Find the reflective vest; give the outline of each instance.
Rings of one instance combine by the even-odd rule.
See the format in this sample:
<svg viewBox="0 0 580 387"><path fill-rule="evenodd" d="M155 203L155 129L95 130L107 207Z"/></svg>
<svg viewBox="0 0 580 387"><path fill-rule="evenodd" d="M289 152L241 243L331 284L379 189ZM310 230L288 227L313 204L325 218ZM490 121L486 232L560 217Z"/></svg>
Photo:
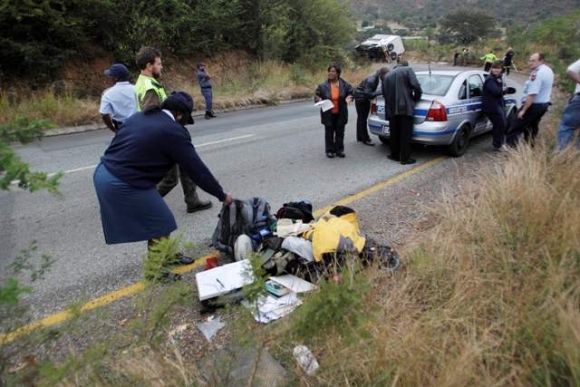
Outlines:
<svg viewBox="0 0 580 387"><path fill-rule="evenodd" d="M158 97L160 102L163 102L167 97L167 93L163 86L154 78L141 74L139 76L135 85L135 92L137 97L138 103L138 111L142 111L141 106L146 93L150 90L154 90Z"/></svg>

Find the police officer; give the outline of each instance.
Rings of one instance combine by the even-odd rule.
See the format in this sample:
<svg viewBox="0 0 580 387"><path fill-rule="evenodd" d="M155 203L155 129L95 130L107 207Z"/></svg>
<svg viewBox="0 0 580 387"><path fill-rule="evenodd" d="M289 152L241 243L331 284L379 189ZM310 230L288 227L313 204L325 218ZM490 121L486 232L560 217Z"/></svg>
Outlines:
<svg viewBox="0 0 580 387"><path fill-rule="evenodd" d="M541 53L533 53L530 57L528 61L529 66L532 71L529 78L525 84L522 97L522 105L518 111L516 119L512 123L511 129L507 135L507 144L512 147L516 146L521 134L523 133L525 140L533 146L538 133L540 120L547 111L550 104L551 95L554 76L553 71L545 63L545 56Z"/></svg>
<svg viewBox="0 0 580 387"><path fill-rule="evenodd" d="M370 110L371 100L377 96L382 94L381 90L377 91L379 81L382 81L390 70L388 67L382 67L374 73L363 80L354 91L355 105L357 113L357 141L362 142L366 145L372 146L376 145L371 140L367 130L367 120Z"/></svg>
<svg viewBox="0 0 580 387"><path fill-rule="evenodd" d="M115 63L105 70L104 74L110 77L113 81L114 85L103 92L101 99L99 111L104 122L109 129L116 133L123 122L129 117L137 111L137 102L135 96L135 90L134 85L129 82L130 73L126 66L120 63Z"/></svg>
<svg viewBox="0 0 580 387"><path fill-rule="evenodd" d="M562 150L568 146L572 141L575 130L580 127L580 59L568 66L567 73L568 77L575 82L575 91L564 110L558 132L558 150ZM578 142L579 148L580 146L580 142Z"/></svg>
<svg viewBox="0 0 580 387"><path fill-rule="evenodd" d="M197 66L197 71L196 76L197 76L201 92L205 100L206 107L205 108L205 119L215 118L213 110L213 103L212 78L207 71L205 63L199 63Z"/></svg>
<svg viewBox="0 0 580 387"><path fill-rule="evenodd" d="M139 111L160 106L167 98L167 92L159 80L163 66L162 67L161 55L160 51L151 47L144 47L138 53L136 59L136 64L140 68L141 72L135 86ZM196 185L190 177L180 171L178 165L175 165L160 182L157 187L159 194L163 197L169 193L178 183L178 177L181 182L183 190L187 213L191 213L209 208L213 205L211 201L203 201L199 199L196 190Z"/></svg>
<svg viewBox="0 0 580 387"><path fill-rule="evenodd" d="M484 71L488 72L490 69L493 63L498 60L497 56L495 55L493 50L490 50L490 52L486 54L479 59L484 60Z"/></svg>

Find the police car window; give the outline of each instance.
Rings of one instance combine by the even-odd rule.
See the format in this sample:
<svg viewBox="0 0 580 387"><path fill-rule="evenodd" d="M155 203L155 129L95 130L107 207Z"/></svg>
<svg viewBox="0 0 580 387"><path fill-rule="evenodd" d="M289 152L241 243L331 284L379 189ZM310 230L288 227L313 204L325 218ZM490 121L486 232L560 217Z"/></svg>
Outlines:
<svg viewBox="0 0 580 387"><path fill-rule="evenodd" d="M443 96L447 93L454 77L444 75L434 74L418 74L417 78L421 86L423 94Z"/></svg>
<svg viewBox="0 0 580 387"><path fill-rule="evenodd" d="M464 81L461 86L460 89L458 97L458 99L462 100L467 99L467 81Z"/></svg>
<svg viewBox="0 0 580 387"><path fill-rule="evenodd" d="M483 83L481 77L478 75L473 75L468 78L469 84L469 92L470 97L478 97L482 96L483 92Z"/></svg>

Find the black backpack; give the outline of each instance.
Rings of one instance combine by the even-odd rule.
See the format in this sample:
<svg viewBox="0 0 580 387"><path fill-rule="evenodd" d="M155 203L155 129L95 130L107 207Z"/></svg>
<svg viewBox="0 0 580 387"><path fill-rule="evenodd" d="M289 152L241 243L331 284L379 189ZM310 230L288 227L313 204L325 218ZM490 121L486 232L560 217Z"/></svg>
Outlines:
<svg viewBox="0 0 580 387"><path fill-rule="evenodd" d="M246 200L235 200L228 206L223 207L219 215L218 223L212 237L212 245L218 250L233 258L234 256L234 245L237 238L243 234L253 237L264 230L269 230L271 225L276 222L276 218L270 213L270 205L265 199L256 197Z"/></svg>
<svg viewBox="0 0 580 387"><path fill-rule="evenodd" d="M285 218L289 219L298 220L302 220L303 223L308 223L315 219L314 218L312 212L312 206L309 202L303 201L295 202L284 203L282 207L277 211L276 216L279 219Z"/></svg>

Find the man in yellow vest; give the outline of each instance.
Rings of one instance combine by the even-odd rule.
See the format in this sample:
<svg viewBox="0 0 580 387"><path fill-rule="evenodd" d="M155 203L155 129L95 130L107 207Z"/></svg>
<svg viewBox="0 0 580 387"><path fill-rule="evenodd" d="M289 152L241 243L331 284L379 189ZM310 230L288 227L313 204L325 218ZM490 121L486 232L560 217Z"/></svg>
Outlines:
<svg viewBox="0 0 580 387"><path fill-rule="evenodd" d="M136 59L136 63L140 70L140 74L135 85L135 91L138 102L138 111L144 110L150 107L161 106L161 104L167 97L167 92L159 80L163 68L162 64L160 51L151 47L143 47L137 54ZM198 196L196 190L196 186L190 178L179 171L179 167L175 165L157 186L157 190L162 197L168 194L178 183L178 177L181 182L184 194L184 200L187 206L187 212L191 213L209 208L213 205L211 201L201 201Z"/></svg>
<svg viewBox="0 0 580 387"><path fill-rule="evenodd" d="M480 59L484 61L484 71L489 72L493 63L498 60L497 56L495 55L493 50L490 50L490 52L486 54L482 57Z"/></svg>

